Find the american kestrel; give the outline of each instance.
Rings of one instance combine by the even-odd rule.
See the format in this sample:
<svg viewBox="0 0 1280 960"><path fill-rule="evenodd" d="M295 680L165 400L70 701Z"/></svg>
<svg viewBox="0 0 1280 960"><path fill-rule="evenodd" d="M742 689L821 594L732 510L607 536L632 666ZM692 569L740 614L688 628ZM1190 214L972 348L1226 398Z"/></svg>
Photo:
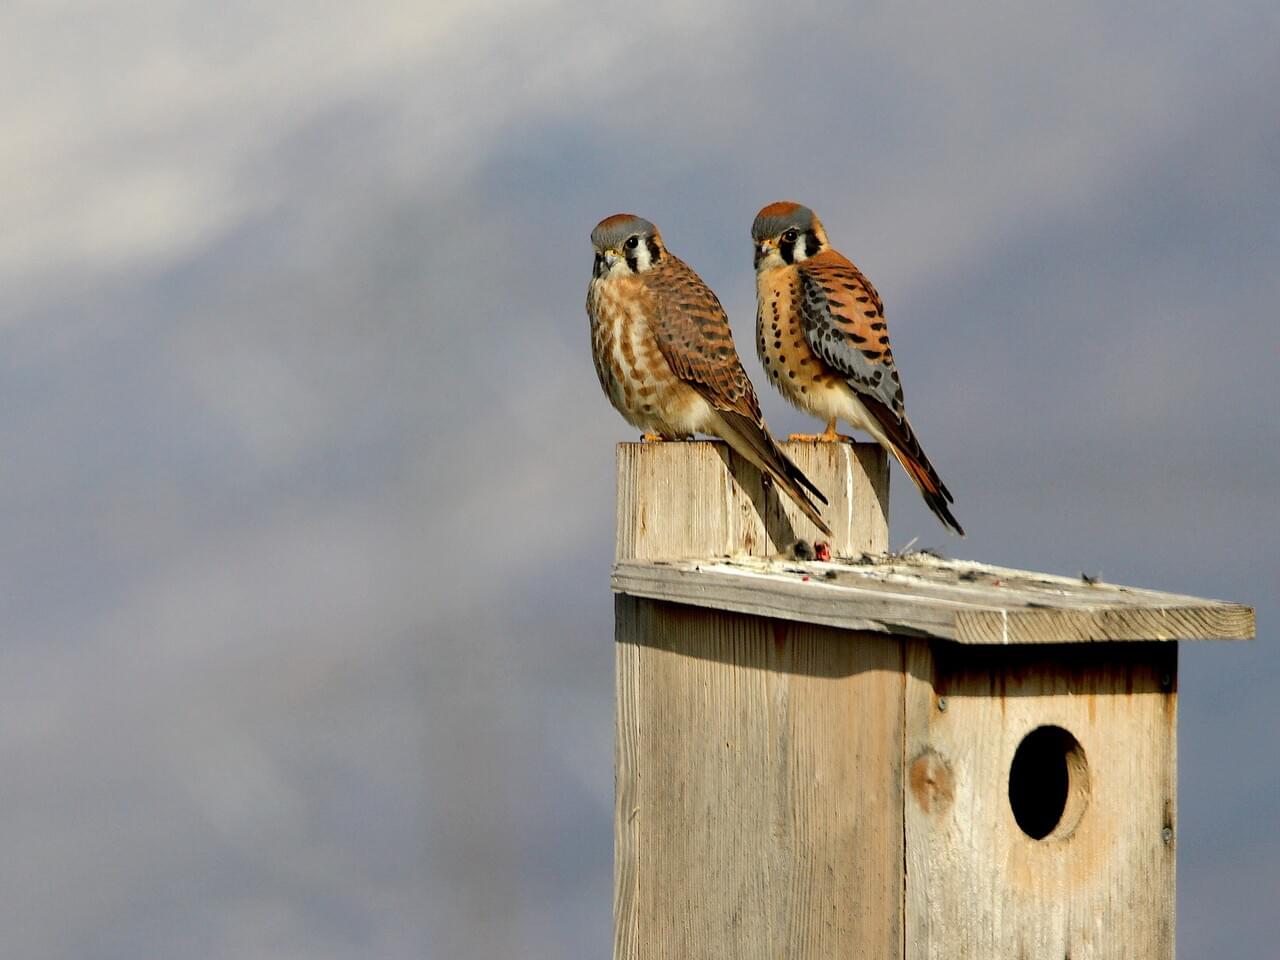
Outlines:
<svg viewBox="0 0 1280 960"><path fill-rule="evenodd" d="M963 536L963 531L947 506L954 500L925 454L905 414L902 389L891 351L881 299L870 282L853 263L830 246L822 223L809 208L790 202L776 202L761 209L752 226L757 284L757 343L759 356L772 383L793 405L828 421L824 434L793 439L837 441L836 422L842 419L863 430L895 456L942 524Z"/></svg>
<svg viewBox="0 0 1280 960"><path fill-rule="evenodd" d="M718 299L693 270L666 249L656 225L640 217L620 213L602 220L590 234L595 254L587 301L595 366L604 391L616 409L651 440L684 438L700 432L722 439L786 493L822 532L831 533L806 490L824 504L828 501L779 448L765 426L756 395L734 347L729 321Z"/></svg>

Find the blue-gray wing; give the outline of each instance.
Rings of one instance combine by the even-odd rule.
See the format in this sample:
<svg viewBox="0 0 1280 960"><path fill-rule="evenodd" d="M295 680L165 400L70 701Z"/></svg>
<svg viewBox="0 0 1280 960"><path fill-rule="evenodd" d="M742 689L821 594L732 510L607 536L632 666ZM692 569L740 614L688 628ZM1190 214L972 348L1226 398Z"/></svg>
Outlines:
<svg viewBox="0 0 1280 960"><path fill-rule="evenodd" d="M844 378L862 399L874 402L897 420L904 420L904 398L890 345L881 301L875 289L853 263L829 250L799 264L802 326L810 348L831 370Z"/></svg>

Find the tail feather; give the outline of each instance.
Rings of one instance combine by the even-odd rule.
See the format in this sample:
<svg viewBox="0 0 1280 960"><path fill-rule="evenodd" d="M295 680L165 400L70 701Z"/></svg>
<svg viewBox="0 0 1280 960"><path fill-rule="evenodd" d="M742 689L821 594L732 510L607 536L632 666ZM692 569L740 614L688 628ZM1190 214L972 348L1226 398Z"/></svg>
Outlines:
<svg viewBox="0 0 1280 960"><path fill-rule="evenodd" d="M751 462L791 498L810 521L827 536L832 536L832 530L824 521L817 507L805 492L809 491L824 504L829 501L776 444L765 427L736 412L721 411L721 423L724 429L717 432L733 449Z"/></svg>
<svg viewBox="0 0 1280 960"><path fill-rule="evenodd" d="M775 443L774 446L786 469L788 477L811 493L815 498L825 505L829 502L825 495L813 484L794 462Z"/></svg>
<svg viewBox="0 0 1280 960"><path fill-rule="evenodd" d="M926 504L941 522L960 536L964 536L964 531L949 509L948 504L955 502L918 443L912 451L903 450L898 444L891 444L890 449L921 494Z"/></svg>
<svg viewBox="0 0 1280 960"><path fill-rule="evenodd" d="M874 417L875 424L863 424L878 442L893 454L920 492L927 505L944 526L963 537L964 531L947 506L955 501L927 457L908 420L875 398L864 394L857 398L866 411Z"/></svg>

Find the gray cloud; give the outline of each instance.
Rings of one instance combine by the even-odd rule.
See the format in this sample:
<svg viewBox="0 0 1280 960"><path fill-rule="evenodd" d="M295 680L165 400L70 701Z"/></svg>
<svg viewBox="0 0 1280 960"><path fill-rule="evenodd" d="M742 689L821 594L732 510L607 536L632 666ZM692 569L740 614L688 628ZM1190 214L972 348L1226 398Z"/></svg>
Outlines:
<svg viewBox="0 0 1280 960"><path fill-rule="evenodd" d="M612 442L631 436L600 395L588 358L583 308L592 224L619 209L647 215L720 294L746 345L754 309L747 227L760 204L787 196L811 204L884 295L914 418L972 536L957 547L895 476L894 543L916 536L982 559L1257 602L1264 633L1276 614L1276 305L1277 15L1264 3L1224 11L994 8L983 15L894 3L837 18L820 6L648 4L642 21L586 4L466 5L317 12L302 4L206 6L141 3L93 12L26 4L0 44L8 148L0 156L0 331L7 372L0 380L0 602L8 641L0 650L0 804L0 940L16 957L585 956L606 951L610 924ZM1276 662L1263 642L1186 651L1182 686L1180 947L1245 957L1280 934L1260 895L1280 883L1280 847L1251 828L1274 812L1278 775L1252 758L1274 741ZM765 411L778 433L806 424L771 394Z"/></svg>

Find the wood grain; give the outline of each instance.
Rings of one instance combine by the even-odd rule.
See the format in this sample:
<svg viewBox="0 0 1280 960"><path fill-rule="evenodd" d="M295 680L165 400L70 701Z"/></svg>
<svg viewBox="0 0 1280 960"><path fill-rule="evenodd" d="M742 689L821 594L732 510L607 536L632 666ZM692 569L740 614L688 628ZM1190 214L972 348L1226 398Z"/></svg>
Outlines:
<svg viewBox="0 0 1280 960"><path fill-rule="evenodd" d="M898 956L901 947L902 871L902 647L887 637L865 637L852 644L828 629L620 597L619 602L617 926L615 957L624 960L688 957L760 960Z"/></svg>
<svg viewBox="0 0 1280 960"><path fill-rule="evenodd" d="M909 773L905 801L907 958L922 960L1172 958L1174 945L1174 853L1176 845L1176 644L1118 644L1107 647L965 648L912 640L907 651L905 760ZM1072 734L1082 747L1087 777L1079 821L1067 835L1034 840L1016 824L1009 797L1010 768L1017 746L1030 731L1044 725L1057 725Z"/></svg>
<svg viewBox="0 0 1280 960"><path fill-rule="evenodd" d="M615 599L616 679L615 798L614 958L639 958L639 919L637 915L641 851L638 821L640 810L640 692L638 687L641 647L634 636L640 622L639 607L646 602L618 595Z"/></svg>
<svg viewBox="0 0 1280 960"><path fill-rule="evenodd" d="M663 559L721 556L766 556L783 552L797 539L827 539L798 510L790 500L762 484L759 472L719 441L618 444L616 559ZM876 444L820 443L781 443L783 449L830 501L821 512L834 533L829 542L834 553L856 555L864 551L880 552L887 548L888 469L884 451Z"/></svg>
<svg viewBox="0 0 1280 960"><path fill-rule="evenodd" d="M1026 571L928 557L913 565L900 562L826 563L742 558L652 562L623 561L614 566L613 590L635 596L857 630L950 640L964 644L1037 644L1070 642L1250 639L1255 635L1254 609L1238 604L1113 585L1098 585Z"/></svg>

